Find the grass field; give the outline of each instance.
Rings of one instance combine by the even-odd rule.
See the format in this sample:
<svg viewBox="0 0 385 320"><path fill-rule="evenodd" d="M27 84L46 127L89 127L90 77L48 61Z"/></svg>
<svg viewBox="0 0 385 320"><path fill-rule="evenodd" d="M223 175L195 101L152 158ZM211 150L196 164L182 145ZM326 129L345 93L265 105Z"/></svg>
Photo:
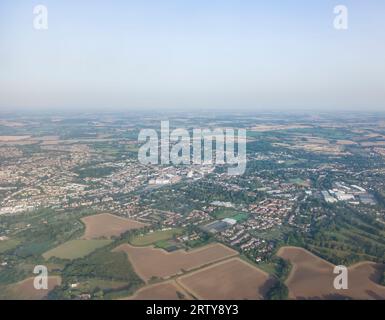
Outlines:
<svg viewBox="0 0 385 320"><path fill-rule="evenodd" d="M157 231L140 236L137 236L130 240L130 244L137 246L145 246L159 242L160 245L163 241L170 239L175 235L179 235L183 233L183 229L181 228L176 228L174 229L161 231Z"/></svg>
<svg viewBox="0 0 385 320"><path fill-rule="evenodd" d="M161 240L154 243L154 245L156 248L160 248L165 250L168 251L174 251L183 248L183 246L171 239L167 239L169 240Z"/></svg>
<svg viewBox="0 0 385 320"><path fill-rule="evenodd" d="M258 264L258 268L265 272L269 274L274 274L275 270L275 265L272 263L267 262L263 262ZM250 263L251 262L247 259L243 259L246 261Z"/></svg>
<svg viewBox="0 0 385 320"><path fill-rule="evenodd" d="M241 222L247 220L247 219L249 216L249 214L245 213L240 213L236 214L237 215L230 217L233 219L237 221L237 222Z"/></svg>
<svg viewBox="0 0 385 320"><path fill-rule="evenodd" d="M155 241L155 246L158 248L166 249L167 248L171 245L169 241L170 240L161 240L156 242Z"/></svg>
<svg viewBox="0 0 385 320"><path fill-rule="evenodd" d="M98 288L102 290L113 290L121 288L124 288L129 283L122 281L107 280L101 279L97 279L93 278L95 279L89 279L85 281L81 282L80 282L76 288L81 291L84 291L91 292L97 289Z"/></svg>
<svg viewBox="0 0 385 320"><path fill-rule="evenodd" d="M310 187L309 182L299 178L294 178L296 179L290 179L290 182L295 184L299 186L305 187L309 187L309 185Z"/></svg>
<svg viewBox="0 0 385 320"><path fill-rule="evenodd" d="M221 208L214 211L213 214L214 215L216 219L220 219L229 218L239 213L239 212L233 209L225 208Z"/></svg>
<svg viewBox="0 0 385 320"><path fill-rule="evenodd" d="M10 240L0 241L0 253L3 253L7 251L13 249L21 242L15 239L8 239Z"/></svg>
<svg viewBox="0 0 385 320"><path fill-rule="evenodd" d="M139 146L135 144L136 145L130 144L128 145L126 145L126 150L132 152L138 152L139 148Z"/></svg>
<svg viewBox="0 0 385 320"><path fill-rule="evenodd" d="M111 243L111 240L72 240L62 244L55 248L50 250L43 254L44 259L48 259L54 257L71 260L83 257L89 254L97 249L105 246Z"/></svg>

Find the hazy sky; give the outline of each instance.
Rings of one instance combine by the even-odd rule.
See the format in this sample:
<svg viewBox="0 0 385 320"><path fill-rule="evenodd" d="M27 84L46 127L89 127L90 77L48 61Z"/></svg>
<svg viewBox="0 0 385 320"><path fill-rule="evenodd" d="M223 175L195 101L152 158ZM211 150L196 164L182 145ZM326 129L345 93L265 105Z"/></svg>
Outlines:
<svg viewBox="0 0 385 320"><path fill-rule="evenodd" d="M97 110L174 108L179 110L223 108L235 110L248 108L253 110L275 108L296 109L385 110L385 0L267 0L263 1L253 0L98 0L0 0L0 109L35 109L84 108ZM333 8L339 4L345 4L349 10L349 30L339 32L333 28ZM48 31L38 31L33 28L33 6L44 3L48 9Z"/></svg>

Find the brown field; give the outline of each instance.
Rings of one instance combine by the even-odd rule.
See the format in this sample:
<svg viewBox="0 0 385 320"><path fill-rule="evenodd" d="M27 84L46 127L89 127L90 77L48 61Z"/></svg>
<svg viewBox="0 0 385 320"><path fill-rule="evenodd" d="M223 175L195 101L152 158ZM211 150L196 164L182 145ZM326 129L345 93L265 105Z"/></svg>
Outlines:
<svg viewBox="0 0 385 320"><path fill-rule="evenodd" d="M42 136L40 137L34 137L29 140L36 142L41 142L41 145L54 145L58 144L60 136Z"/></svg>
<svg viewBox="0 0 385 320"><path fill-rule="evenodd" d="M374 151L383 156L385 156L385 148L373 148L373 152Z"/></svg>
<svg viewBox="0 0 385 320"><path fill-rule="evenodd" d="M385 146L385 141L376 141L374 142L361 142L361 146L366 147L381 147Z"/></svg>
<svg viewBox="0 0 385 320"><path fill-rule="evenodd" d="M29 136L0 136L0 142L13 142L23 140L25 140L31 137Z"/></svg>
<svg viewBox="0 0 385 320"><path fill-rule="evenodd" d="M299 124L295 124L291 125L257 125L251 128L250 127L250 131L263 132L274 131L285 130L300 129L311 128L311 126Z"/></svg>
<svg viewBox="0 0 385 320"><path fill-rule="evenodd" d="M294 299L340 299L344 298L357 299L385 299L385 287L375 283L379 281L382 266L371 262L362 262L348 268L348 290L338 290L334 289L333 282L336 275L333 273L334 265L316 256L304 249L296 247L283 247L278 251L277 255L284 259L289 260L293 267L291 272L286 282L289 289L289 298Z"/></svg>
<svg viewBox="0 0 385 320"><path fill-rule="evenodd" d="M340 145L357 145L357 142L356 142L349 140L337 140L337 144Z"/></svg>
<svg viewBox="0 0 385 320"><path fill-rule="evenodd" d="M197 298L204 300L210 299L215 300L256 300L263 299L267 289L271 286L272 282L268 274L244 261L238 258L233 258L181 277L177 281Z"/></svg>
<svg viewBox="0 0 385 320"><path fill-rule="evenodd" d="M53 276L48 278L48 290L36 290L34 287L34 278L29 278L15 284L7 286L5 294L6 298L20 300L40 300L46 297L48 293L52 290L57 286L61 284L61 278L58 276Z"/></svg>
<svg viewBox="0 0 385 320"><path fill-rule="evenodd" d="M59 145L60 143L60 141L58 140L45 140L41 142L41 146L52 146Z"/></svg>
<svg viewBox="0 0 385 320"><path fill-rule="evenodd" d="M318 153L333 154L339 154L337 155L348 154L344 150L344 146L351 145L356 145L357 143L353 141L349 140L338 140L334 143L332 143L327 139L319 137L310 136L304 135L299 135L301 136L295 135L291 140L291 144L287 145L284 145L280 143L275 143L275 145L286 147L296 150L297 149L302 149L306 151Z"/></svg>
<svg viewBox="0 0 385 320"><path fill-rule="evenodd" d="M135 247L128 244L121 245L114 249L114 251L125 251L136 272L143 280L147 281L153 277L162 278L167 278L177 274L210 264L228 257L234 256L238 254L236 251L218 243L215 244L208 245L201 248L189 251L181 250L174 251L170 253L162 249L158 249L150 246L148 247Z"/></svg>
<svg viewBox="0 0 385 320"><path fill-rule="evenodd" d="M20 122L5 120L0 120L0 125L4 126L13 127L23 127L24 125L24 123Z"/></svg>
<svg viewBox="0 0 385 320"><path fill-rule="evenodd" d="M174 281L168 281L166 282L160 283L146 286L137 291L133 296L127 298L127 300L190 300L191 296L182 288Z"/></svg>
<svg viewBox="0 0 385 320"><path fill-rule="evenodd" d="M99 214L85 217L81 219L86 227L85 233L82 239L94 239L103 237L105 238L109 238L113 236L118 236L123 233L129 230L143 228L145 224L137 221L124 218L110 214L104 213L103 214Z"/></svg>
<svg viewBox="0 0 385 320"><path fill-rule="evenodd" d="M54 141L59 140L59 138L61 137L52 135L50 136L46 136L34 137L29 140L40 141Z"/></svg>
<svg viewBox="0 0 385 320"><path fill-rule="evenodd" d="M368 133L368 131L366 130L352 130L352 132L361 134L360 135L360 136L355 137L354 140L357 141L365 142L366 141L373 138L384 138L385 140L385 136L382 135L378 133Z"/></svg>
<svg viewBox="0 0 385 320"><path fill-rule="evenodd" d="M306 141L306 143L316 144L327 145L329 144L329 140L321 137L312 136L304 135L295 135L295 136L294 140L297 145L298 141L300 144L302 141ZM306 140L303 140L304 139Z"/></svg>
<svg viewBox="0 0 385 320"><path fill-rule="evenodd" d="M339 145L323 144L318 144L306 143L304 144L299 144L289 147L292 149L297 150L295 149L300 149L311 152L318 153L330 154L341 155L348 154L347 152L343 152Z"/></svg>

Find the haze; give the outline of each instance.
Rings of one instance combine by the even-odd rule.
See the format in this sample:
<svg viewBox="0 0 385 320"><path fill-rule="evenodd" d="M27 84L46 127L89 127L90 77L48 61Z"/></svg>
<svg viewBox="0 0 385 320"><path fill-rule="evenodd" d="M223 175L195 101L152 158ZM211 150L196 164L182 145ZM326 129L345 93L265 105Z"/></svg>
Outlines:
<svg viewBox="0 0 385 320"><path fill-rule="evenodd" d="M379 0L355 1L342 1L349 8L349 29L341 32L333 28L333 8L340 3L335 1L239 1L231 0L211 1L203 0L89 1L59 1L43 0L39 2L48 8L48 30L38 31L33 28L33 11L36 1L2 0L0 4L0 108L4 110L67 109L144 109L163 108L183 110L192 109L284 109L385 110L385 3Z"/></svg>

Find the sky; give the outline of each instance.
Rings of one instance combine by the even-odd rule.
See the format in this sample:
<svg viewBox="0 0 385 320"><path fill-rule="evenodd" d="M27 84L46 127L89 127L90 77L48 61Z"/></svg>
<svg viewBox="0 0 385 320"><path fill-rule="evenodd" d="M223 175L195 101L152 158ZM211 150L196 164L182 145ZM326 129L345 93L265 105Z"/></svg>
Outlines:
<svg viewBox="0 0 385 320"><path fill-rule="evenodd" d="M0 109L7 110L72 110L142 110L147 109L206 110L333 110L350 111L385 110L385 0L265 0L103 0L0 0ZM34 17L33 8L40 3L48 8L48 30L36 30L33 26ZM336 30L333 25L335 6L341 4L348 8L348 30Z"/></svg>

